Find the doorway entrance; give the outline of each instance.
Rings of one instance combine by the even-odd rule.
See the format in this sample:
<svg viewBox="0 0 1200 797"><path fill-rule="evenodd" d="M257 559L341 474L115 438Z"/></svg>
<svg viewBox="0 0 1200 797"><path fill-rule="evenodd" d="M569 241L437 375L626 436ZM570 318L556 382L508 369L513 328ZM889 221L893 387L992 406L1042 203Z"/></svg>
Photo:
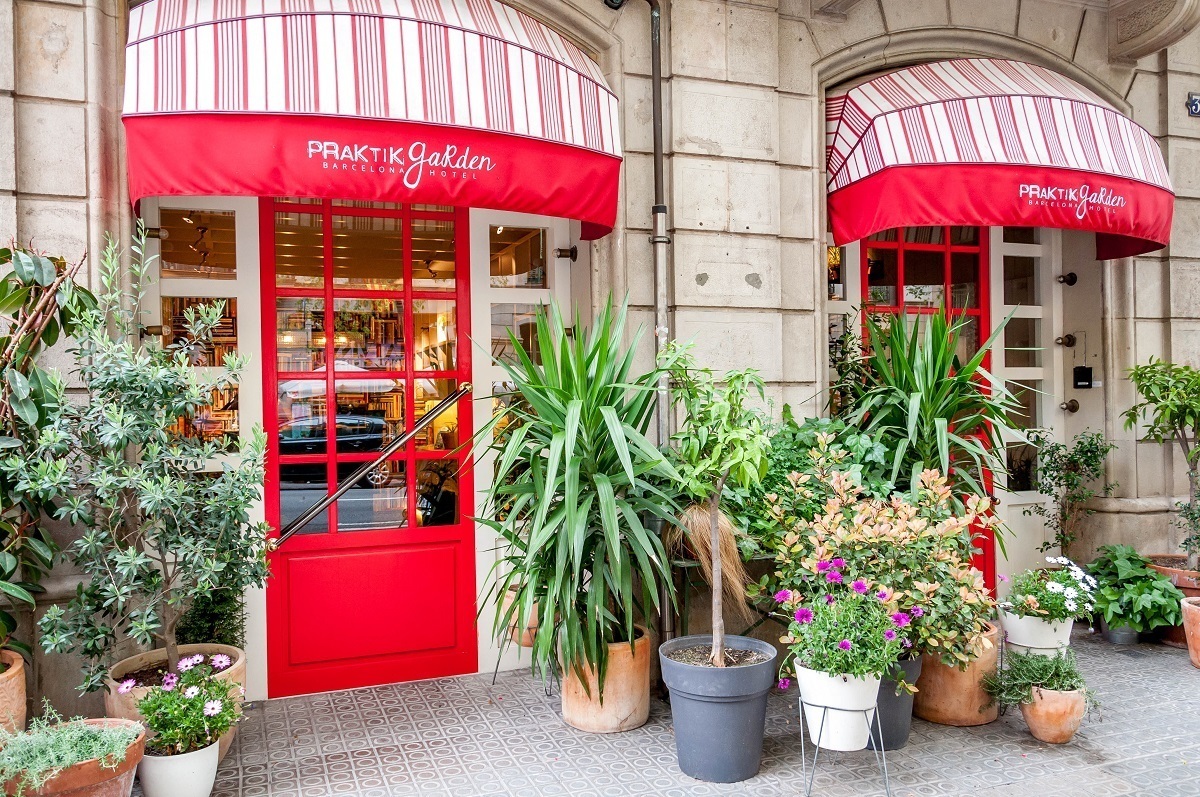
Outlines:
<svg viewBox="0 0 1200 797"><path fill-rule="evenodd" d="M287 198L261 201L264 391L268 440L266 516L273 528L285 526L470 378L469 240L466 211L443 206ZM352 489L272 555L272 576L267 592L269 695L277 697L476 671L475 580L472 486L465 447L472 434L471 400L465 399Z"/></svg>

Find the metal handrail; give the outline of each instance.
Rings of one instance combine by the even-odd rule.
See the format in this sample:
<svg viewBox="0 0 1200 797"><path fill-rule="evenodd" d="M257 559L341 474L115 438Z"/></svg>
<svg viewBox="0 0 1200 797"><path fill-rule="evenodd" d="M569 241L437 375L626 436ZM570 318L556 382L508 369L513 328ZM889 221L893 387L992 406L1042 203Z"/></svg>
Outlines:
<svg viewBox="0 0 1200 797"><path fill-rule="evenodd" d="M397 451L404 447L419 433L458 402L462 398L473 391L472 383L464 383L459 389L442 400L417 421L412 429L394 440L382 449L375 459L364 464L339 484L332 493L324 497L280 530L280 535L268 542L268 551L278 550L287 540L298 532L345 494L358 482Z"/></svg>

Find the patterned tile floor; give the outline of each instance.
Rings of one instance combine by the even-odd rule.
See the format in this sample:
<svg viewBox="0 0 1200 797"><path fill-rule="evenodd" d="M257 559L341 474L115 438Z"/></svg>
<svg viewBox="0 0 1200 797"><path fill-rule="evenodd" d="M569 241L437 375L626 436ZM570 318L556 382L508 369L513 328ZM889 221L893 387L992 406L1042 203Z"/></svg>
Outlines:
<svg viewBox="0 0 1200 797"><path fill-rule="evenodd" d="M675 764L669 706L653 699L650 723L635 732L596 736L567 728L559 718L558 697L547 697L540 682L518 672L502 674L493 687L490 675L467 676L253 704L234 747L219 772L215 797L323 797L327 795L485 797L590 797L614 795L701 797L705 795L798 795L803 792L796 691L771 695L763 769L754 779L735 785L708 785L683 776ZM1074 643L1082 670L1103 703L1102 712L1088 717L1072 744L1056 746L1039 743L1028 734L1018 711L995 723L973 729L956 729L916 721L909 746L887 755L893 795L970 795L974 797L1104 797L1119 795L1200 797L1200 671L1191 667L1185 651L1152 645L1114 647L1086 633L1077 633ZM871 795L884 793L873 754L863 751L823 760L812 791L816 795Z"/></svg>

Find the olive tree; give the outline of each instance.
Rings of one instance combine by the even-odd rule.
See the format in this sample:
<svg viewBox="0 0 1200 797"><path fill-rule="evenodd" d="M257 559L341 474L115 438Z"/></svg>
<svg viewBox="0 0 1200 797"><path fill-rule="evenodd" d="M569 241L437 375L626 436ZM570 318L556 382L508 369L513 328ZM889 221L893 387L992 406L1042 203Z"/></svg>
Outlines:
<svg viewBox="0 0 1200 797"><path fill-rule="evenodd" d="M79 527L81 533L65 552L86 577L67 606L51 606L40 622L42 648L49 652L77 651L87 659L81 691L103 688L112 646L126 636L145 646L165 646L169 670L178 669L177 623L196 596L218 590L240 591L265 583L267 525L250 521L250 507L261 498L265 436L257 428L231 452L222 452L216 443L187 435L183 430L211 402L214 391L235 385L245 359L231 354L220 368L200 370L191 366L222 316L220 302L188 313L183 337L167 346L144 336L142 304L153 258L144 253L144 233L139 227L128 260L110 237L100 264L101 289L97 307L81 317L76 334L73 372L85 395L69 398L62 381L56 382L47 401L49 419L31 456L7 458L3 468L27 491L58 506L54 516ZM216 455L224 453L224 465L214 466Z"/></svg>

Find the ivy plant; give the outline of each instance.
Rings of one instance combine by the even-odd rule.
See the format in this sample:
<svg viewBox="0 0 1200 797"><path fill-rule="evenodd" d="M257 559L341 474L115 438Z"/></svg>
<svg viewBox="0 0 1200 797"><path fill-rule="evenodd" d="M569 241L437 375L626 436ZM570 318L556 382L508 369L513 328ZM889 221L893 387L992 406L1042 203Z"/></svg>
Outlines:
<svg viewBox="0 0 1200 797"><path fill-rule="evenodd" d="M38 365L38 357L49 347L75 332L80 315L96 305L92 294L73 280L82 263L68 263L63 259L16 246L0 249L0 266L11 269L0 278L0 454L6 457L25 457L36 444L37 437L49 420L48 401L57 389L58 376ZM0 646L29 655L29 646L13 637L18 625L13 610L33 608L40 582L51 566L58 550L40 522L43 512L53 508L39 496L19 489L16 481L0 471L0 590L6 604L0 604Z"/></svg>
<svg viewBox="0 0 1200 797"><path fill-rule="evenodd" d="M1087 431L1077 434L1069 444L1055 441L1049 429L1033 429L1026 432L1027 439L1037 450L1036 490L1049 499L1049 504L1036 504L1023 510L1027 516L1037 515L1043 518L1054 539L1041 545L1043 552L1057 546L1065 556L1071 556L1070 547L1078 538L1081 524L1096 511L1087 507L1087 503L1098 496L1109 497L1117 487L1116 483L1104 481L1106 456L1118 447L1098 432Z"/></svg>
<svg viewBox="0 0 1200 797"><path fill-rule="evenodd" d="M166 347L150 337L143 346L142 305L153 259L144 253L144 231L138 226L127 265L118 244L109 239L98 269L102 288L97 305L79 316L72 372L85 393L83 402L68 400L63 383L54 384L46 401L47 421L30 453L6 458L2 467L17 489L54 508L54 517L82 528L67 554L86 577L68 604L49 607L40 622L42 647L48 652L77 652L86 659L81 690L92 691L104 687L112 646L127 635L143 646L164 646L169 671L178 666L177 623L195 597L217 590L240 591L266 582L266 524L249 520L250 507L261 498L265 436L256 428L218 467L216 444L185 436L178 430L210 403L213 392L234 386L245 359L232 354L213 372L192 368L193 356L209 339L223 312L220 304L195 309L186 315L186 335Z"/></svg>
<svg viewBox="0 0 1200 797"><path fill-rule="evenodd" d="M1200 447L1198 439L1200 432L1200 371L1191 366L1167 362L1151 358L1147 364L1136 366L1129 371L1129 378L1141 399L1123 414L1126 428L1131 429L1140 424L1142 438L1156 442L1177 445L1186 467L1189 489L1187 500L1178 504L1179 514L1175 527L1183 531L1183 537L1172 534L1171 544L1173 549L1181 548L1186 552L1188 569L1196 570L1200 561Z"/></svg>

